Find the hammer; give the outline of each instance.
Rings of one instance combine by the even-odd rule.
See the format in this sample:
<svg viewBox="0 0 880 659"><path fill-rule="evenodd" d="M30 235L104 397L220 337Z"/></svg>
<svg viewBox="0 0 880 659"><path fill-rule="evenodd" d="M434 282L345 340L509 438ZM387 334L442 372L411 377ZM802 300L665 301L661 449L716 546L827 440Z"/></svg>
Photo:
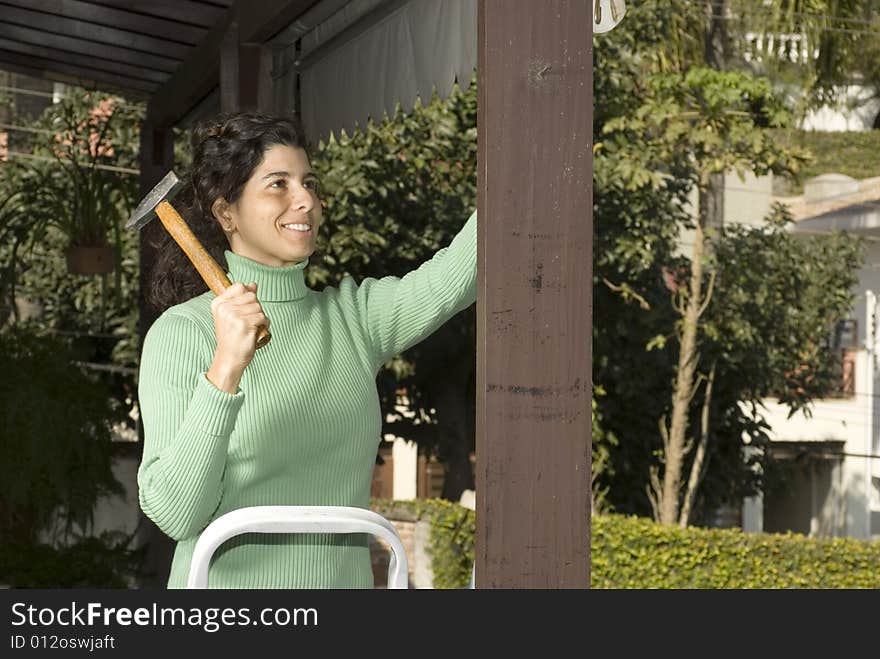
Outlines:
<svg viewBox="0 0 880 659"><path fill-rule="evenodd" d="M184 220L169 202L183 185L172 170L143 198L124 227L128 229L139 230L148 223L157 215L168 232L185 253L210 289L218 296L232 284L219 264L214 260L188 226ZM269 342L271 335L266 326L259 326L256 347L260 348Z"/></svg>

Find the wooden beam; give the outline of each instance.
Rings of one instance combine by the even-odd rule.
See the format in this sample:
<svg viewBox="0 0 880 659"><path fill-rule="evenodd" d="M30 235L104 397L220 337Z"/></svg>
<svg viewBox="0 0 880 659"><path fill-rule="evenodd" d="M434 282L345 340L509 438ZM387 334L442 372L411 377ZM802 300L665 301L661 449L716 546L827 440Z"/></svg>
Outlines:
<svg viewBox="0 0 880 659"><path fill-rule="evenodd" d="M240 39L241 43L264 43L285 28L307 10L318 3L318 0L261 0L257 2L250 0L236 0L233 8L236 13L239 24Z"/></svg>
<svg viewBox="0 0 880 659"><path fill-rule="evenodd" d="M591 380L592 180L591 173L592 73L591 0L561 0L516 3L514 12L508 0L478 0L478 256L476 588L589 588Z"/></svg>
<svg viewBox="0 0 880 659"><path fill-rule="evenodd" d="M183 116L218 85L222 44L233 18L231 9L212 27L201 44L192 50L189 55L172 76L152 97L147 107L147 117L154 126L165 127L172 125Z"/></svg>
<svg viewBox="0 0 880 659"><path fill-rule="evenodd" d="M257 44L241 44L239 50L239 83L240 105L241 109L252 109L267 112L272 111L273 91L273 82L271 74L273 64L271 48Z"/></svg>
<svg viewBox="0 0 880 659"><path fill-rule="evenodd" d="M119 91L125 94L133 91L142 96L155 90L156 84L111 73L104 72L93 69L88 69L46 59L0 50L0 64L5 68L17 67L20 72L36 77L61 81L71 84L75 84L87 88L96 88L111 91Z"/></svg>
<svg viewBox="0 0 880 659"><path fill-rule="evenodd" d="M140 197L145 196L174 165L172 129L161 129L144 121L141 130L140 159ZM148 545L145 560L145 581L138 583L139 587L165 588L167 584L175 543L139 510L139 528L138 533L139 545ZM142 346L146 333L159 314L145 301L152 270L156 260L156 250L151 244L157 233L165 230L161 223L151 222L140 230L139 243L140 275L138 345ZM139 434L138 449L142 457L144 441L143 427L140 421L137 425Z"/></svg>
<svg viewBox="0 0 880 659"><path fill-rule="evenodd" d="M225 34L221 45L219 74L220 102L221 113L235 112L239 106L239 71L238 62L239 34L237 21L233 20L230 24Z"/></svg>
<svg viewBox="0 0 880 659"><path fill-rule="evenodd" d="M40 47L47 47L60 51L65 51L143 67L169 73L173 72L180 65L179 61L165 56L161 53L152 54L145 53L107 44L98 44L87 40L61 35L47 33L33 28L0 22L0 37Z"/></svg>
<svg viewBox="0 0 880 659"><path fill-rule="evenodd" d="M79 76L68 75L55 71L48 71L38 68L0 61L0 69L13 73L17 73L37 79L63 83L71 85L81 86L87 89L99 89L106 92L120 94L131 100L146 100L150 94L146 92L120 88L112 84L83 78Z"/></svg>
<svg viewBox="0 0 880 659"><path fill-rule="evenodd" d="M95 24L16 7L3 6L3 19L5 23L12 23L25 26L37 26L42 31L84 39L101 44L110 44L147 53L160 53L180 60L187 56L190 46L177 42Z"/></svg>
<svg viewBox="0 0 880 659"><path fill-rule="evenodd" d="M96 56L88 56L36 45L14 41L0 37L0 49L79 67L85 72L97 71L119 75L156 84L161 84L168 78L169 74L116 61L102 59Z"/></svg>
<svg viewBox="0 0 880 659"><path fill-rule="evenodd" d="M214 25L227 11L227 7L221 7L203 2L190 0L101 0L101 4L127 10L135 11L140 14L162 17L176 22L188 24L207 29ZM224 1L226 5L231 4Z"/></svg>
<svg viewBox="0 0 880 659"><path fill-rule="evenodd" d="M152 36L193 45L200 42L207 30L201 27L185 24L164 18L153 17L78 0L2 0L2 4L33 10L49 14Z"/></svg>
<svg viewBox="0 0 880 659"><path fill-rule="evenodd" d="M241 43L238 21L232 21L226 34L221 50L220 77L221 112L232 112L246 110L269 110L271 106L272 92L271 68L272 62L270 49L264 45Z"/></svg>

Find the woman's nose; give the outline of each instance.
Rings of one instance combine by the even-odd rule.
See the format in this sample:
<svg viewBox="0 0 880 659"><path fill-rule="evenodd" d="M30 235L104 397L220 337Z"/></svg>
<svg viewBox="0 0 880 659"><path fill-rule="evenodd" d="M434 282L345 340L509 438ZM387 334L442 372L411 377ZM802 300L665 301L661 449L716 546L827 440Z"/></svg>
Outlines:
<svg viewBox="0 0 880 659"><path fill-rule="evenodd" d="M311 211L314 205L314 200L312 195L308 189L301 185L293 187L292 202L295 208L305 210L306 212Z"/></svg>

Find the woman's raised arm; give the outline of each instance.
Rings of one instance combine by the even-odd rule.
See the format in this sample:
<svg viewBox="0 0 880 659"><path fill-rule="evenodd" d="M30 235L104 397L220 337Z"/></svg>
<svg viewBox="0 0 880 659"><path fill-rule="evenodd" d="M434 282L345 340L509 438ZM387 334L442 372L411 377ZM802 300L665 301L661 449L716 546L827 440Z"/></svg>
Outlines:
<svg viewBox="0 0 880 659"><path fill-rule="evenodd" d="M376 369L389 358L422 341L450 318L476 301L477 253L477 215L475 210L448 246L438 250L433 257L402 277L387 276L380 279L368 278L361 283L356 293L358 307L373 354Z"/></svg>

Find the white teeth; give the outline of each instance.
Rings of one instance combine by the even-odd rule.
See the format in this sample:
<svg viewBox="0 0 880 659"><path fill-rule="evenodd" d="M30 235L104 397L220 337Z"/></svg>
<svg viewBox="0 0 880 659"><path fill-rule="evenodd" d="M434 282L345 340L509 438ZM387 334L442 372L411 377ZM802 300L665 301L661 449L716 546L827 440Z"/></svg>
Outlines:
<svg viewBox="0 0 880 659"><path fill-rule="evenodd" d="M288 229L296 230L301 231L307 231L311 228L309 224L288 224L284 225L281 225Z"/></svg>

